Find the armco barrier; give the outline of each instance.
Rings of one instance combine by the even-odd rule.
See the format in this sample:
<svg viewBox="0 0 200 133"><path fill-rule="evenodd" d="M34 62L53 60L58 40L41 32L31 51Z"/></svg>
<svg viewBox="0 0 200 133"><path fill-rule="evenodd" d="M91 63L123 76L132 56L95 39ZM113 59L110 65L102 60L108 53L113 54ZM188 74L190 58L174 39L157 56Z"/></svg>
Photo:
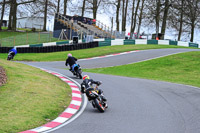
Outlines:
<svg viewBox="0 0 200 133"><path fill-rule="evenodd" d="M119 39L113 40L109 39L103 40L105 39L97 39L100 41L96 41L88 43L83 43L73 44L69 42L69 44L62 44L64 43L68 43L68 41L62 42L57 42L61 44L61 45L53 45L54 43L51 42L48 46L48 44L38 44L32 45L29 47L26 46L24 47L17 46L18 53L45 53L50 52L67 51L74 50L91 48L98 47L106 46L123 45L129 45L142 44L146 44L151 45L149 44L158 45L174 45L188 47L200 48L200 45L196 43L186 42L179 41L165 40L148 40L140 39L134 40L130 39L123 40L125 39ZM13 47L0 47L0 53L8 53L8 51ZM43 45L43 47L40 46Z"/></svg>
<svg viewBox="0 0 200 133"><path fill-rule="evenodd" d="M29 47L42 47L44 45L42 44L31 44L33 45L29 45Z"/></svg>
<svg viewBox="0 0 200 133"><path fill-rule="evenodd" d="M135 40L130 40L126 39L128 40L124 40L124 45L135 44Z"/></svg>
<svg viewBox="0 0 200 133"><path fill-rule="evenodd" d="M64 41L60 42L56 42L56 46L57 45L69 44L69 41Z"/></svg>
<svg viewBox="0 0 200 133"><path fill-rule="evenodd" d="M177 45L178 42L176 41L171 41L170 39L169 44L170 45Z"/></svg>
<svg viewBox="0 0 200 133"><path fill-rule="evenodd" d="M193 43L189 43L189 47L193 47L198 48L198 44Z"/></svg>
<svg viewBox="0 0 200 133"><path fill-rule="evenodd" d="M158 40L147 40L147 44L151 44L152 45L153 44L158 45Z"/></svg>
<svg viewBox="0 0 200 133"><path fill-rule="evenodd" d="M19 53L44 53L51 52L66 51L76 50L80 49L84 49L98 47L98 42L91 42L89 43L83 43L75 44L61 45L47 46L41 47L40 45L36 46L35 45L31 47L17 47L18 54ZM0 47L0 53L8 53L9 50L13 48L11 47Z"/></svg>

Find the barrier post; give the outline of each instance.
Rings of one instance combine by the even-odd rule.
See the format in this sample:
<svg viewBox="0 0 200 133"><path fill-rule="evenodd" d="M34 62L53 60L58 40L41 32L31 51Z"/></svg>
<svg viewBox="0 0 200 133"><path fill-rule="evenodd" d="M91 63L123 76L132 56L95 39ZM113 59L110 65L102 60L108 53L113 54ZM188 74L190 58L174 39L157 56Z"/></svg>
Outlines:
<svg viewBox="0 0 200 133"><path fill-rule="evenodd" d="M16 37L14 35L14 47L15 45L15 41Z"/></svg>
<svg viewBox="0 0 200 133"><path fill-rule="evenodd" d="M38 34L38 40L39 42L37 43L40 43L40 31Z"/></svg>
<svg viewBox="0 0 200 133"><path fill-rule="evenodd" d="M28 33L27 31L26 43L28 46Z"/></svg>

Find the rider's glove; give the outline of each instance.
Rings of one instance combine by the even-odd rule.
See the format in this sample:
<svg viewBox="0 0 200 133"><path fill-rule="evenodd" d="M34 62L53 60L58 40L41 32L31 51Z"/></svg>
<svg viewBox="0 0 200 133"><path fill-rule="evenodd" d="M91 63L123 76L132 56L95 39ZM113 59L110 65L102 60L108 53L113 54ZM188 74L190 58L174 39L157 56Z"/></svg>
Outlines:
<svg viewBox="0 0 200 133"><path fill-rule="evenodd" d="M97 83L98 86L102 84L101 80L100 82L99 80Z"/></svg>

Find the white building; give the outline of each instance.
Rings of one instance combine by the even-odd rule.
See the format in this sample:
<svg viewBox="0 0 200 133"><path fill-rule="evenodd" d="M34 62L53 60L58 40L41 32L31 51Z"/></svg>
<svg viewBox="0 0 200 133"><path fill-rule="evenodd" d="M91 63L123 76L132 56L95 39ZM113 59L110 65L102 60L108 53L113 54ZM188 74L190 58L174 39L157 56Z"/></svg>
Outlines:
<svg viewBox="0 0 200 133"><path fill-rule="evenodd" d="M29 29L33 28L40 29L40 31L43 27L44 22L44 18L42 17L24 17L22 18L18 18L17 21L17 28L31 28Z"/></svg>

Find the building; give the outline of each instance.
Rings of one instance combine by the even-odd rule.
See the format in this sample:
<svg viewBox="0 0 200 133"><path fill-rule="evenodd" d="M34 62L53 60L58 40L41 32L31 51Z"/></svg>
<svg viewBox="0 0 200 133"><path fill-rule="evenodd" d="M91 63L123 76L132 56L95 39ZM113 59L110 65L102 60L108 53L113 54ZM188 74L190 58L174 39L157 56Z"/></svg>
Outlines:
<svg viewBox="0 0 200 133"><path fill-rule="evenodd" d="M2 23L2 25L0 26L7 27L8 23L7 20L3 20Z"/></svg>
<svg viewBox="0 0 200 133"><path fill-rule="evenodd" d="M33 28L42 30L44 22L44 18L42 17L21 17L23 18L18 18L17 21L17 28L27 28L32 29Z"/></svg>

